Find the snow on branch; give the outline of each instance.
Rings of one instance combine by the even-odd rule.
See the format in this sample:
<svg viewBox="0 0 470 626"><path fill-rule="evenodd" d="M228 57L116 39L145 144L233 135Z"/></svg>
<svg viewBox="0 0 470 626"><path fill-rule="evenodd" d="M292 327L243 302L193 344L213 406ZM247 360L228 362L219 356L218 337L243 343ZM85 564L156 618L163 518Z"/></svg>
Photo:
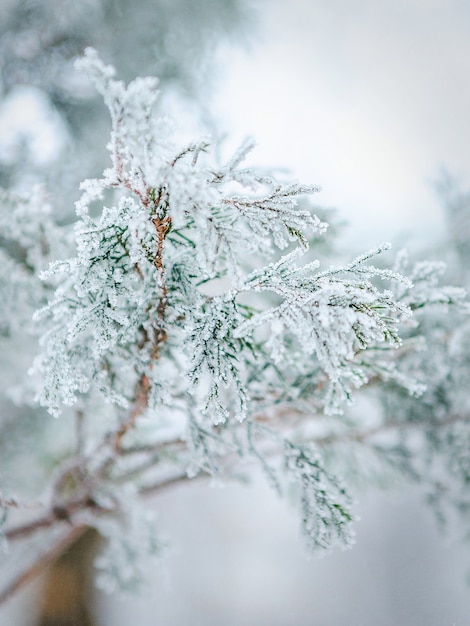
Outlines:
<svg viewBox="0 0 470 626"><path fill-rule="evenodd" d="M443 397L440 407L452 405L443 390L451 376L441 357L422 361L418 328L409 322L438 306L466 308L463 290L440 286L441 264L419 263L410 271L402 253L393 270L382 267L388 243L339 266L327 267L309 251L310 242L327 231L306 198L319 191L319 186L281 180L243 164L254 145L250 139L224 164L219 164L209 139L178 143L172 121L158 113L157 78L138 78L127 85L115 79L115 72L89 48L76 66L86 72L108 106L111 118L110 165L99 178L83 181L75 225L57 227L44 200L0 192L0 286L5 297L0 302L0 332L6 337L32 330L39 338L39 349L29 374L36 401L54 415L60 415L65 407L74 406L77 436L76 452L57 469L60 479L52 487L52 508L44 516L4 536L22 536L62 522L93 525L108 538L110 549L100 560L103 584L112 589L112 576L131 587L141 577L137 561L151 547L158 552L149 521L129 514L135 497L201 474L232 475L242 458L258 461L277 490L283 482L269 461L275 453L288 480L296 485L304 532L310 549L351 544L352 498L314 443L354 440L354 432L369 432L357 417L341 416L361 387L384 386L384 397L394 392L414 417L418 414L416 395L425 394L427 411ZM450 353L465 361L465 332L454 334L444 327L429 332L430 344L448 341ZM379 434L383 423L369 430ZM57 485L71 486L64 494ZM125 537L126 523L133 532Z"/></svg>
<svg viewBox="0 0 470 626"><path fill-rule="evenodd" d="M238 327L236 336L244 336L251 333L256 327L266 324L270 325L270 335L267 345L275 362L282 362L290 338L294 336L299 347L305 355L315 354L330 383L326 403L326 411L331 412L341 411L345 402L349 401L353 388L358 388L368 381L368 368L356 358L359 352L380 346L394 349L402 344L397 328L400 321L412 313L406 305L396 301L390 291L377 289L366 277L373 276L395 281L411 286L411 282L396 273L365 265L365 261L379 253L381 249L360 257L346 267L317 272L318 262L312 262L299 268L295 262L302 252L298 249L263 270L256 270L246 279L245 288L257 291L273 291L283 299L279 305L252 316Z"/></svg>

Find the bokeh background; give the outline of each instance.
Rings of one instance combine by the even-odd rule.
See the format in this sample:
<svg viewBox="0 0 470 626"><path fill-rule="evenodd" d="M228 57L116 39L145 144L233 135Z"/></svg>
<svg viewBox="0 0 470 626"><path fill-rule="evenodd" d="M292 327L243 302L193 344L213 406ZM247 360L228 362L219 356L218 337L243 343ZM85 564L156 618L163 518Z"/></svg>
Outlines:
<svg viewBox="0 0 470 626"><path fill-rule="evenodd" d="M126 80L138 74L157 74L161 77L162 105L190 136L210 132L222 140L222 151L229 150L251 134L259 143L250 163L289 170L295 178L322 185L317 204L334 208L345 223L336 248L354 254L386 241L438 259L449 241L444 201L436 186L446 170L465 186L470 179L470 37L470 4L465 0L283 0L206 0L201 2L160 0L86 0L77 4L63 0L0 0L0 58L2 81L0 100L0 184L22 189L43 180L54 194L54 210L71 220L80 179L99 173L106 161L105 144L109 126L103 106L72 68L73 59L87 45L94 45ZM139 596L96 596L98 625L227 626L465 626L470 623L470 545L461 542L468 529L458 524L441 533L419 490L396 482L385 491L357 489L357 545L350 551L307 560L296 513L255 474L251 485L182 485L149 501L170 547L162 561L149 563L149 582ZM0 625L34 626L39 584L23 592L0 611Z"/></svg>

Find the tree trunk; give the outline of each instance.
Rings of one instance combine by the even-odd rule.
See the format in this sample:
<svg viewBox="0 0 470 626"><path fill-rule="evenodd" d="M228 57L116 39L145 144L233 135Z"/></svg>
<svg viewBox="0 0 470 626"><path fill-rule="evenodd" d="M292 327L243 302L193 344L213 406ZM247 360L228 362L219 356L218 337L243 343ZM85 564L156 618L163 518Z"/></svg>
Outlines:
<svg viewBox="0 0 470 626"><path fill-rule="evenodd" d="M39 615L36 621L36 626L97 626L92 612L93 598L92 575L93 559L98 541L98 534L95 529L89 528L51 564L46 572L41 595Z"/></svg>

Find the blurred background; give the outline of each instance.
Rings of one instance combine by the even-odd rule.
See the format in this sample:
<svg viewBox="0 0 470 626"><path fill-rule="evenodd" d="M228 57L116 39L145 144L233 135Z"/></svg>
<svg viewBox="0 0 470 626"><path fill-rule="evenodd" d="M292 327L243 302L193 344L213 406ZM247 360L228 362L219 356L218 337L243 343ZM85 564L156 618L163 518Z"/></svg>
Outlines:
<svg viewBox="0 0 470 626"><path fill-rule="evenodd" d="M468 110L470 102L470 4L465 0L358 0L352 4L346 0L137 0L131 3L124 0L2 0L0 4L0 185L25 191L38 182L45 185L60 221L72 220L80 180L99 174L106 165L107 112L86 81L73 70L73 59L92 44L126 81L138 75L155 74L161 78L162 106L190 140L210 131L227 153L250 134L259 144L249 161L254 164L285 170L304 182L321 184L323 191L315 199L321 207L334 207L344 225L335 247L343 253L364 251L386 240L439 260L470 231L466 195L458 191L470 178ZM237 625L276 626L465 626L470 623L470 547L460 541L468 529L457 524L441 534L418 489L396 483L385 492L357 490L357 545L350 551L307 560L296 513L255 474L251 485L183 485L158 495L150 502L169 547L161 561L149 563L149 584L137 597L95 595L96 625L183 626ZM39 584L21 593L0 611L1 625L36 626L41 589Z"/></svg>

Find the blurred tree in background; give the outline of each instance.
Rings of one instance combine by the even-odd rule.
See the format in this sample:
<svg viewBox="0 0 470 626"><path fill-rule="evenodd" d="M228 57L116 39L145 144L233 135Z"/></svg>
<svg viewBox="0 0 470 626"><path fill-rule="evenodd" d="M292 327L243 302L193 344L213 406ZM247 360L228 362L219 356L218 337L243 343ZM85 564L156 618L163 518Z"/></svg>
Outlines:
<svg viewBox="0 0 470 626"><path fill-rule="evenodd" d="M74 59L89 45L98 48L105 59L119 67L122 78L129 80L140 74L158 76L164 94L177 93L178 97L193 102L190 106L200 114L207 113L205 106L217 73L217 55L220 44L229 41L248 42L248 26L255 12L239 0L205 0L196 4L189 1L141 0L137 8L122 0L90 0L76 4L66 1L7 1L0 7L0 54L1 90L4 106L14 99L17 119L22 117L17 109L23 106L35 109L42 127L28 128L33 123L22 120L22 127L0 153L0 182L5 186L19 184L19 180L36 175L39 181L48 181L54 189L54 203L60 203L58 210L70 217L70 194L76 199L79 181L103 170L106 157L105 146L109 129L108 117L94 91L73 68ZM47 142L54 143L56 150L48 149Z"/></svg>

